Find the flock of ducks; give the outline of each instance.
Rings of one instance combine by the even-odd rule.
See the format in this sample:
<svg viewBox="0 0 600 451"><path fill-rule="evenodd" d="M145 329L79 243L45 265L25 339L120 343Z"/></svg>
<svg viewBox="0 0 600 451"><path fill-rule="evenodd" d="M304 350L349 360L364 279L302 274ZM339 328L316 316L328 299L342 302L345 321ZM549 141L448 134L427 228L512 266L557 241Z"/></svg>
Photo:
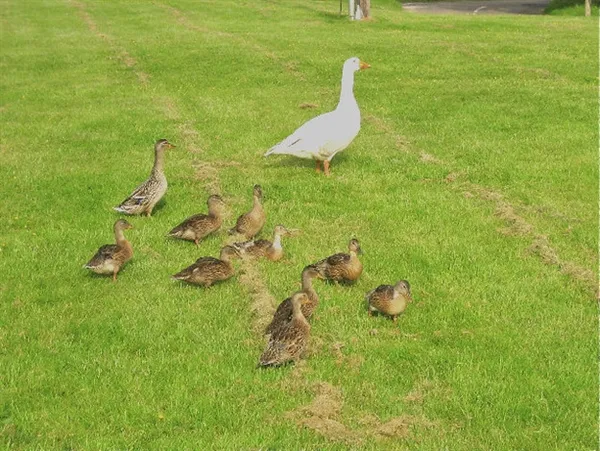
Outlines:
<svg viewBox="0 0 600 451"><path fill-rule="evenodd" d="M362 275L363 267L359 257L362 252L358 239L350 239L347 253L338 253L306 266L301 275L302 288L283 301L276 310L264 333L269 336L267 345L259 360L259 367L279 366L301 358L306 350L311 328L309 321L319 304L319 298L313 286L314 279L345 283L355 282ZM318 172L322 161L325 174L329 176L329 164L334 155L347 147L360 130L360 113L352 91L354 72L370 66L356 58L351 58L344 63L340 101L335 111L314 118L264 154L288 154L316 160ZM174 275L173 279L205 287L232 277L236 273L232 261L237 258L264 258L276 262L283 257L282 237L294 234L282 225L275 226L272 240L255 239L262 229L266 220L261 186L253 186L253 207L238 217L235 226L228 231L246 240L222 247L219 258L205 256ZM164 171L164 153L175 146L165 139L156 141L154 164L149 178L134 190L115 210L123 214L151 216L153 209L167 191L168 184ZM98 274L111 275L114 282L121 268L134 256L131 244L125 237L124 231L133 228L125 219L118 219L114 225L115 244L103 245L84 267ZM198 246L203 239L221 229L225 204L220 195L212 195L207 199L208 213L192 215L167 233L171 237L194 242ZM376 312L391 316L394 322L412 300L409 281L401 280L394 285L382 285L365 294L369 316Z"/></svg>

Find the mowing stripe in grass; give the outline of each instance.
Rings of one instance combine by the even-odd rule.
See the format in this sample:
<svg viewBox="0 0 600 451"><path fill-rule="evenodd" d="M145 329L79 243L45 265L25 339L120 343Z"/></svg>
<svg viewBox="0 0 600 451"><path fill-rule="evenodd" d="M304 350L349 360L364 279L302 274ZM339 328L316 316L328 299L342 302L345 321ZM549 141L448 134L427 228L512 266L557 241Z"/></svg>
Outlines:
<svg viewBox="0 0 600 451"><path fill-rule="evenodd" d="M99 38L107 42L109 46L118 58L126 67L131 68L142 85L148 85L151 76L137 67L137 60L123 47L117 44L115 39L110 35L101 31L91 15L86 9L84 4L76 0L67 0L70 4L76 8L91 32ZM193 154L201 154L202 150L197 141L198 133L188 121L180 122L181 114L175 102L169 96L155 96L155 103L161 106L166 117L179 122L178 128L180 132L179 145ZM220 182L217 170L209 164L205 162L193 161L192 165L195 169L197 178L205 183L205 188L208 195L215 194L221 194ZM225 218L229 217L226 211Z"/></svg>
<svg viewBox="0 0 600 451"><path fill-rule="evenodd" d="M596 299L600 294L596 275L592 271L572 262L561 259L556 250L551 247L547 236L542 232L536 232L533 225L528 223L525 219L517 214L515 206L505 199L505 195L501 193L468 181L458 184L459 191L469 198L473 197L471 191L476 193L480 199L495 203L495 215L507 223L506 227L498 229L499 233L508 236L532 236L533 240L527 250L528 254L538 256L543 263L554 266L564 275L581 284L593 293ZM429 163L443 166L450 172L444 181L452 183L460 177L460 173L454 171L448 163L421 150L414 149L403 137L395 132L394 128L383 119L374 115L369 115L365 119L377 129L390 137L390 140L396 143L396 147L406 152L418 154L420 163Z"/></svg>
<svg viewBox="0 0 600 451"><path fill-rule="evenodd" d="M255 331L262 335L264 329L272 317L277 301L269 292L255 264L249 260L244 259L242 265L243 269L238 281L244 287L252 299L251 310L253 314ZM177 143L195 156L203 154L203 150L198 144L198 132L189 121L181 121L181 115L175 101L168 96L156 96L156 101L162 108L167 117L179 123L178 128L181 134ZM115 53L121 56L120 60L129 68L134 68L137 63L127 50L116 44L115 39L108 34L101 32L96 23L83 4L76 0L67 0L77 8L87 26L95 35L108 43ZM195 159L192 163L197 179L203 181L207 194L222 194L220 180L217 168L207 162ZM175 15L177 22L186 27L204 33L211 33L211 30L200 27L192 23L176 8L161 4L160 6ZM133 69L141 83L145 85L149 83L150 76L139 69ZM232 38L239 43L244 42L231 33L216 32L216 36ZM272 59L276 58L259 45L252 45L252 49L265 54ZM228 208L223 217L227 219L231 217L231 213ZM238 237L232 237L228 241L234 242Z"/></svg>
<svg viewBox="0 0 600 451"><path fill-rule="evenodd" d="M127 67L131 69L139 79L140 83L144 85L148 83L150 75L136 67L137 61L124 48L120 47L110 35L101 32L93 19L85 7L85 5L77 0L67 0L69 4L76 8L83 20L91 31L99 38L100 38L107 42L114 52L119 60Z"/></svg>
<svg viewBox="0 0 600 451"><path fill-rule="evenodd" d="M220 38L225 38L231 40L238 46L247 48L265 58L273 61L280 65L284 70L300 80L305 80L304 75L295 68L294 62L290 61L286 61L270 49L251 40L249 36L242 36L229 32L215 30L198 24L192 21L180 10L172 6L159 3L155 3L159 6L169 12L174 16L177 23L188 29Z"/></svg>

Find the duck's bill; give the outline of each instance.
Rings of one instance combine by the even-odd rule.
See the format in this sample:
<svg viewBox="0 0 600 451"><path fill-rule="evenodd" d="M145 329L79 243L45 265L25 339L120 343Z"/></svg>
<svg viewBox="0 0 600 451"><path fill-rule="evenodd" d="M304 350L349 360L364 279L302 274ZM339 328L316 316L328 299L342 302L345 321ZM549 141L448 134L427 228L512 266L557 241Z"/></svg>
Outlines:
<svg viewBox="0 0 600 451"><path fill-rule="evenodd" d="M361 60L359 66L360 70L363 70L371 67L371 65Z"/></svg>

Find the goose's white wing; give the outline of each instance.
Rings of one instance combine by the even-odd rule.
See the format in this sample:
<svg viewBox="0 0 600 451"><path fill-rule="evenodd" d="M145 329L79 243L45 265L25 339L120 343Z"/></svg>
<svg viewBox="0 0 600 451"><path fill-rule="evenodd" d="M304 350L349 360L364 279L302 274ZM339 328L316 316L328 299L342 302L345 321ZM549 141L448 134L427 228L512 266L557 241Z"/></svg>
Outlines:
<svg viewBox="0 0 600 451"><path fill-rule="evenodd" d="M331 158L336 153L347 147L358 133L360 128L360 114L358 110L350 112L337 109L333 111L317 116L304 124L289 136L266 152L265 156L273 154L288 154L302 158L323 160Z"/></svg>

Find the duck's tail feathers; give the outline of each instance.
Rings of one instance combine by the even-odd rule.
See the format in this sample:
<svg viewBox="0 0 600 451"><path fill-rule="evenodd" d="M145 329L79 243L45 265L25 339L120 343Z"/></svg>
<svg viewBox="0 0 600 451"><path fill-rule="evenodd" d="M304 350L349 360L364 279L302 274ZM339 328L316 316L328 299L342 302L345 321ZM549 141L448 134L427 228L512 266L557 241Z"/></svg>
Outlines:
<svg viewBox="0 0 600 451"><path fill-rule="evenodd" d="M183 232L182 228L178 227L176 227L167 233L167 236L174 237L181 237L183 233Z"/></svg>
<svg viewBox="0 0 600 451"><path fill-rule="evenodd" d="M116 211L118 212L126 214L130 214L130 209L128 208L129 207L124 205L120 205L112 208Z"/></svg>

